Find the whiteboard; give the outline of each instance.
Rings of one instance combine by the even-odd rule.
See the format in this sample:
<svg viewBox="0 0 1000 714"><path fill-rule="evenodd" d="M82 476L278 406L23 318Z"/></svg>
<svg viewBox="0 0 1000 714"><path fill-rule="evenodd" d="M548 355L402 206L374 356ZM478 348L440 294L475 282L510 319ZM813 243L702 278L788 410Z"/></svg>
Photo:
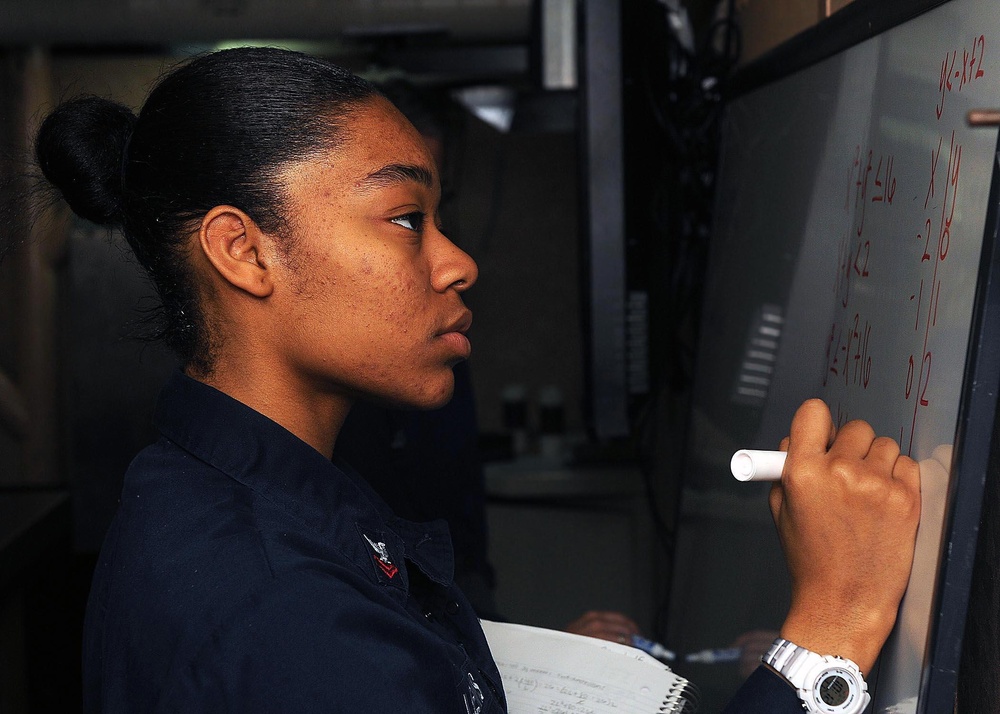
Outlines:
<svg viewBox="0 0 1000 714"><path fill-rule="evenodd" d="M678 585L672 595L672 639L692 639L692 632L712 625L691 618L699 575L721 562L684 543L686 524L742 518L756 506L766 511L766 488L732 484L726 465L734 448L773 448L786 433L795 408L807 397L825 398L838 425L856 417L869 421L878 433L894 437L921 464L923 504L916 559L899 620L870 683L876 712L934 711L953 685L962 619L970 563L951 563L942 555L974 546L975 525L996 399L997 367L994 359L1000 326L993 325L993 350L981 348L993 251L997 128L969 126L968 111L1000 105L1000 19L995 0L953 0L809 67L740 96L727 107L710 266L679 531ZM773 538L752 559L729 564L745 598L755 580L776 578L782 557ZM780 611L773 602L760 603L762 610ZM965 437L970 420L979 432Z"/></svg>

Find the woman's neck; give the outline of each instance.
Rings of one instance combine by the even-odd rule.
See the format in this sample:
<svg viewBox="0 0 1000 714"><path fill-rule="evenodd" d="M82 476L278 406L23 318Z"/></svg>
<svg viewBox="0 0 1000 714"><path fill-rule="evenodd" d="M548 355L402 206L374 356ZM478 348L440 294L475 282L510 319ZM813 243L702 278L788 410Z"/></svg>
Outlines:
<svg viewBox="0 0 1000 714"><path fill-rule="evenodd" d="M256 370L246 363L242 363L239 370L215 368L208 372L186 370L187 375L215 388L267 417L280 425L328 458L332 455L337 436L352 404L352 400L346 396L322 392L277 375L274 370Z"/></svg>

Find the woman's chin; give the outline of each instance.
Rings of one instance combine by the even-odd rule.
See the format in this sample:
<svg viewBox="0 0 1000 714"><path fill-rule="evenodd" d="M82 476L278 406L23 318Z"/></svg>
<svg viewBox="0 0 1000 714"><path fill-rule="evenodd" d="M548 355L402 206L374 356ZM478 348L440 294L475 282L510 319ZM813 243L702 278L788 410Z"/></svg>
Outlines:
<svg viewBox="0 0 1000 714"><path fill-rule="evenodd" d="M412 406L416 409L427 410L437 409L446 405L452 398L454 391L454 381L453 379L448 382L447 387L427 395Z"/></svg>
<svg viewBox="0 0 1000 714"><path fill-rule="evenodd" d="M416 410L433 410L445 406L452 398L454 391L454 377L449 369L446 377L435 380L428 380L420 384L420 388L388 396L370 395L367 400L387 407Z"/></svg>

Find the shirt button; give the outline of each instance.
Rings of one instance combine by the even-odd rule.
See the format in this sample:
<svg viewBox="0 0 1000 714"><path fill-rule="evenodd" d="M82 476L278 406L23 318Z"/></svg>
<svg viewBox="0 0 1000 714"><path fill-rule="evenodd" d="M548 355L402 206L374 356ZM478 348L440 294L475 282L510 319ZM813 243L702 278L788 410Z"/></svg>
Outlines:
<svg viewBox="0 0 1000 714"><path fill-rule="evenodd" d="M456 601L452 600L447 603L445 607L446 613L450 615L454 615L458 613L460 609L460 604Z"/></svg>

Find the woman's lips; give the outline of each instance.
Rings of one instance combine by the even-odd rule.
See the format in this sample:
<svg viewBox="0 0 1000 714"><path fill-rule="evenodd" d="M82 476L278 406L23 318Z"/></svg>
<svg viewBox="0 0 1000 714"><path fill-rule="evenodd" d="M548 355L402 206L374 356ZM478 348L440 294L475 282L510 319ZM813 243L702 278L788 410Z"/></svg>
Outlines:
<svg viewBox="0 0 1000 714"><path fill-rule="evenodd" d="M472 320L472 314L470 310L464 309L458 316L445 327L438 335L456 354L456 356L462 359L468 359L471 353L471 343L465 334L471 326Z"/></svg>
<svg viewBox="0 0 1000 714"><path fill-rule="evenodd" d="M467 360L471 353L471 343L466 335L461 332L455 331L439 334L439 338L452 348L456 355Z"/></svg>

